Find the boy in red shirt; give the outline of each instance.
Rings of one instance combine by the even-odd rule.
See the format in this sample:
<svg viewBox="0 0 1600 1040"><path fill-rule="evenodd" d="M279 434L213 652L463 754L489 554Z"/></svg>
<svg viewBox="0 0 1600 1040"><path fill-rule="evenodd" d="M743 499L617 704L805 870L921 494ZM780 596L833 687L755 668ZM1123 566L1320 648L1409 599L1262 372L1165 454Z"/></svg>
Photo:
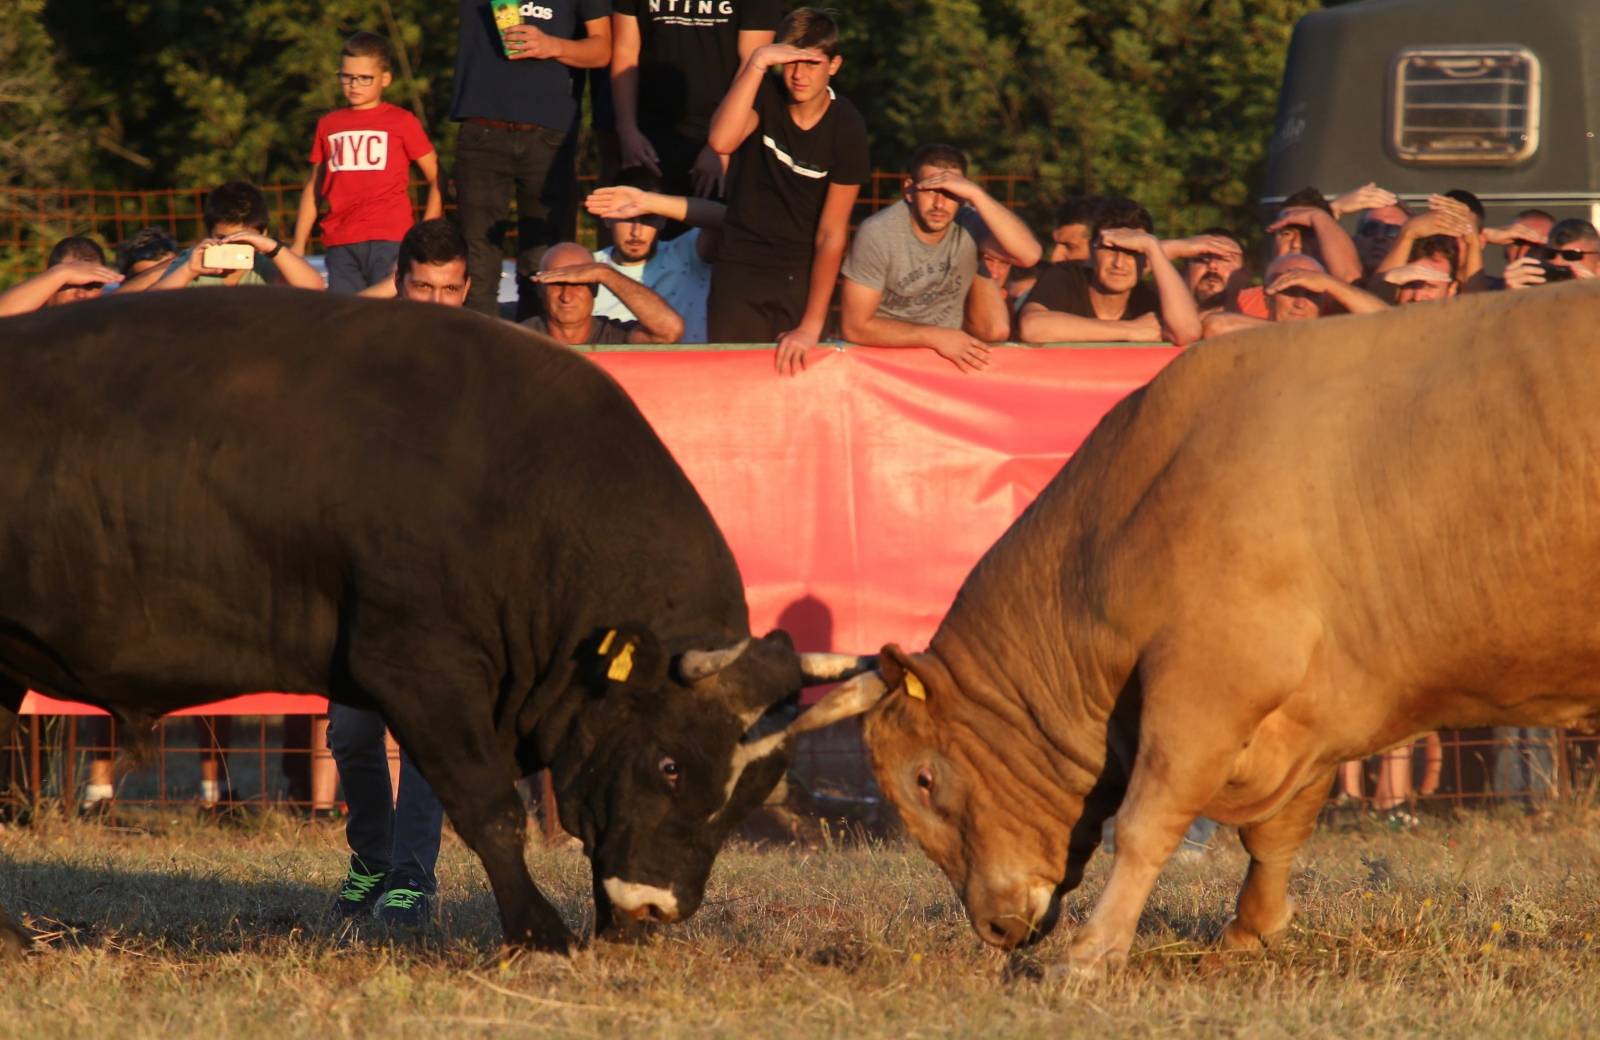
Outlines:
<svg viewBox="0 0 1600 1040"><path fill-rule="evenodd" d="M292 250L303 257L317 217L319 196L327 202L328 212L321 222L329 284L332 292L356 293L392 276L401 240L414 221L409 189L409 164L414 161L429 185L424 220L442 216L437 157L417 117L382 100L382 92L391 82L391 48L386 38L370 32L356 32L343 45L339 81L349 107L331 112L318 120L310 159L315 166L302 194Z"/></svg>

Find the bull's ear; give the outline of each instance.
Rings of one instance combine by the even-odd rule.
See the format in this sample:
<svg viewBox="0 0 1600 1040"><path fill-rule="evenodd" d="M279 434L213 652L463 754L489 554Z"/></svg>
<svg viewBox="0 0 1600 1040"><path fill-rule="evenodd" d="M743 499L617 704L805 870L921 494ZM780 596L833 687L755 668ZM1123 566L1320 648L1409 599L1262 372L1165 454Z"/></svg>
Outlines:
<svg viewBox="0 0 1600 1040"><path fill-rule="evenodd" d="M907 654L896 644L891 643L884 646L880 654L878 669L890 690L903 689L905 695L917 700L927 701L927 684L917 670L912 655Z"/></svg>
<svg viewBox="0 0 1600 1040"><path fill-rule="evenodd" d="M579 649L579 671L587 677L590 688L603 691L613 684L645 688L657 686L665 679L668 661L659 641L646 626L634 622L596 631Z"/></svg>

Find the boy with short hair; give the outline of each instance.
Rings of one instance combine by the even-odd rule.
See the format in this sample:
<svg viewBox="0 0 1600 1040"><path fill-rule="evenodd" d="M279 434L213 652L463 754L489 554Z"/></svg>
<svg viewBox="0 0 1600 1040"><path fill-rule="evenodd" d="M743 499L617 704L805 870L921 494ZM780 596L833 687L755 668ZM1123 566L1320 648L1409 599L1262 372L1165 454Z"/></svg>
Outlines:
<svg viewBox="0 0 1600 1040"><path fill-rule="evenodd" d="M409 165L414 161L429 185L423 220L442 216L437 156L416 116L381 99L384 89L392 82L390 44L384 37L365 31L352 34L342 47L339 79L348 107L330 112L318 121L309 158L314 167L302 194L292 250L303 257L317 218L319 194L329 205L321 223L330 291L356 293L387 278L394 267L401 240L414 221L409 188Z"/></svg>
<svg viewBox="0 0 1600 1040"><path fill-rule="evenodd" d="M233 181L218 186L207 194L201 210L207 237L171 260L158 281L149 288L153 291L177 290L193 286L252 286L278 284L318 291L325 289L322 277L305 260L268 233L270 218L265 198L259 188L247 182ZM207 268L204 263L208 247L222 244L248 245L254 250L252 268L237 270Z"/></svg>
<svg viewBox="0 0 1600 1040"><path fill-rule="evenodd" d="M780 373L794 374L804 367L806 354L819 340L846 247L850 212L870 173L866 128L860 112L828 85L841 66L838 25L827 12L801 7L781 21L774 42L751 52L713 118L708 145L720 154L733 156L726 215L708 302L708 331L712 342L777 341L776 363ZM781 69L781 81L767 75L771 68Z"/></svg>

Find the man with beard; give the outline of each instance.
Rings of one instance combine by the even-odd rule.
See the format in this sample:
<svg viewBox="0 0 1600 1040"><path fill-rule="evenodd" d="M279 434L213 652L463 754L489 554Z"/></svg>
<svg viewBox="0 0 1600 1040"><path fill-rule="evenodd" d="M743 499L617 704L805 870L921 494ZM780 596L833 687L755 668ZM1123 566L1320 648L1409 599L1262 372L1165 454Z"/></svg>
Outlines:
<svg viewBox="0 0 1600 1040"><path fill-rule="evenodd" d="M707 303L712 269L710 264L726 206L706 199L661 194L661 178L641 166L622 169L615 186L599 189L585 200L588 211L605 221L614 244L593 254L593 259L607 264L660 295L684 320L683 342L699 343L707 340ZM631 322L636 317L612 291L601 285L595 295L594 316ZM661 233L669 220L690 224L689 231L671 240L662 240Z"/></svg>
<svg viewBox="0 0 1600 1040"><path fill-rule="evenodd" d="M1183 275L1202 317L1218 311L1235 309L1239 292L1249 285L1250 272L1245 265L1242 246L1232 232L1222 227L1211 227L1190 238L1163 242L1163 251L1170 260L1184 260Z"/></svg>
<svg viewBox="0 0 1600 1040"><path fill-rule="evenodd" d="M914 151L903 186L904 204L890 206L862 222L842 267L841 326L844 338L855 343L888 347L929 347L964 371L974 371L988 364L988 342L1005 340L1011 331L1005 292L978 260L978 242L990 242L1014 265L1031 266L1043 253L1028 226L966 176L966 158L956 147L929 143Z"/></svg>
<svg viewBox="0 0 1600 1040"><path fill-rule="evenodd" d="M1023 308L1019 321L1022 340L1035 343L1074 341L1160 342L1164 339L1182 347L1201 337L1201 322L1187 284L1164 252L1162 243L1151 233L1154 224L1147 210L1129 198L1107 198L1096 212L1089 264L1059 262L1043 273ZM1146 269L1153 275L1154 287L1140 280Z"/></svg>

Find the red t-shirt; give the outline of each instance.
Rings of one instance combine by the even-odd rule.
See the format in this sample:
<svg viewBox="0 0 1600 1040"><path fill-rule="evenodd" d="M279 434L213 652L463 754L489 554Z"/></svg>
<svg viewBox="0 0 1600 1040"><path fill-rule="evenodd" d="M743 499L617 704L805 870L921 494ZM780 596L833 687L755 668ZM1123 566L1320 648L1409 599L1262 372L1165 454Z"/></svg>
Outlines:
<svg viewBox="0 0 1600 1040"><path fill-rule="evenodd" d="M321 188L330 210L321 221L323 242L330 246L369 241L399 241L413 224L412 202L408 190L410 163L434 151L418 119L412 113L385 102L369 110L338 109L322 117L317 124L310 160L314 164L328 162Z"/></svg>

